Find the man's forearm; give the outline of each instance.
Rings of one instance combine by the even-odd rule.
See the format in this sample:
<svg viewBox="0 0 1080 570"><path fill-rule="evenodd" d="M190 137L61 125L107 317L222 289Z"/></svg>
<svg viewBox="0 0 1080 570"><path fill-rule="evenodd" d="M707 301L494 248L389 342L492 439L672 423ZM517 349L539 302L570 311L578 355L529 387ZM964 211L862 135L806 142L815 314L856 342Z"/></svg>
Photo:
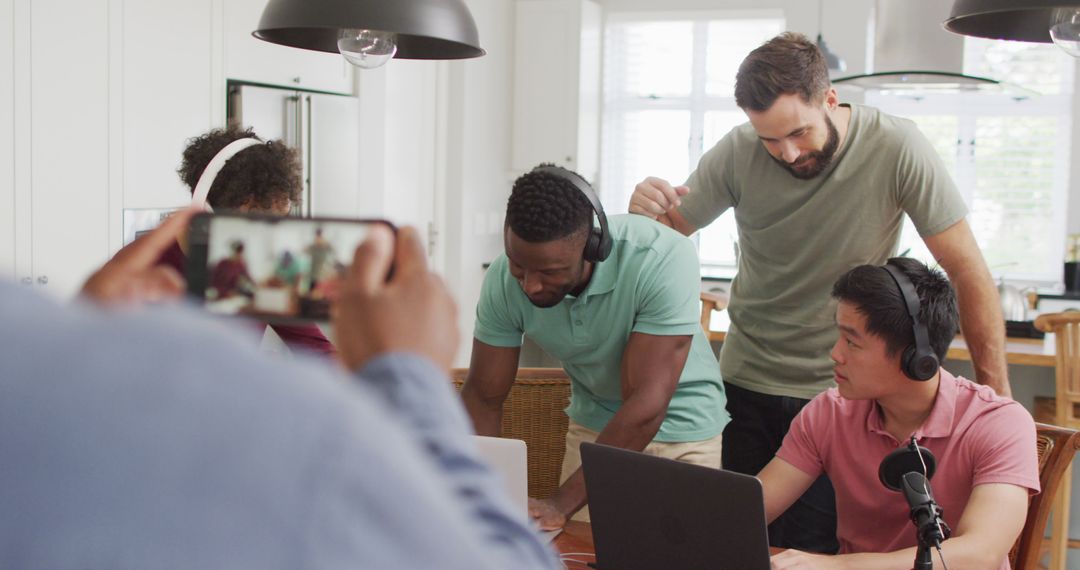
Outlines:
<svg viewBox="0 0 1080 570"><path fill-rule="evenodd" d="M657 412L628 399L599 434L595 442L634 451L641 451L653 440L662 422L666 409ZM552 499L558 507L568 518L585 506L587 498L582 470L580 468L562 484L556 494Z"/></svg>
<svg viewBox="0 0 1080 570"><path fill-rule="evenodd" d="M935 568L942 568L941 561L942 556L949 568L997 568L1009 552L970 537L956 537L942 543L942 551L940 557L935 548L932 554ZM864 553L835 556L835 561L841 563L839 567L854 570L910 570L918 550L913 547L888 553ZM916 532L912 526L912 533Z"/></svg>
<svg viewBox="0 0 1080 570"><path fill-rule="evenodd" d="M486 401L468 388L466 383L466 387L461 394L465 408L472 421L476 434L491 437L497 437L501 435L501 427L503 412L502 402L495 403Z"/></svg>
<svg viewBox="0 0 1080 570"><path fill-rule="evenodd" d="M1011 397L1004 346L1005 342L1004 321L996 288L989 279L973 276L967 279L958 280L957 291L962 333L971 355L976 381L991 387L1001 396ZM959 281L965 281L962 286Z"/></svg>

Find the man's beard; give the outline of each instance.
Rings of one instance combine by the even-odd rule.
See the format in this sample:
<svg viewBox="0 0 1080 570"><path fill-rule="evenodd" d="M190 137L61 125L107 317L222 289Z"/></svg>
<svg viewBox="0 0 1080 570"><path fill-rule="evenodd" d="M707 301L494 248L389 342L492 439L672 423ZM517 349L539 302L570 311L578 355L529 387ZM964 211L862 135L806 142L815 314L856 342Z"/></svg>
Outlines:
<svg viewBox="0 0 1080 570"><path fill-rule="evenodd" d="M774 158L783 167L795 178L806 180L819 176L831 164L839 145L839 133L829 116L825 115L825 119L828 135L824 147L819 151L813 151L801 157L793 164L789 164L783 160ZM809 170L797 170L795 166L802 164L813 162L815 166Z"/></svg>

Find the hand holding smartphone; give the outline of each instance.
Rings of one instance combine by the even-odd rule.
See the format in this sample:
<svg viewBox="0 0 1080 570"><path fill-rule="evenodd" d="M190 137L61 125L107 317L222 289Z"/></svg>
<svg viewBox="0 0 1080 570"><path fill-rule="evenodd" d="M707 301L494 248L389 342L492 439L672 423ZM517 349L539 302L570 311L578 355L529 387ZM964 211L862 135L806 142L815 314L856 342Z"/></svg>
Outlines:
<svg viewBox="0 0 1080 570"><path fill-rule="evenodd" d="M372 226L383 225L394 231L394 226L385 220L357 220L330 218L299 218L240 213L218 214L202 213L191 219L188 235L188 262L186 272L189 294L213 313L245 315L269 322L298 322L329 321L330 306L340 293L341 285L357 247L366 238Z"/></svg>

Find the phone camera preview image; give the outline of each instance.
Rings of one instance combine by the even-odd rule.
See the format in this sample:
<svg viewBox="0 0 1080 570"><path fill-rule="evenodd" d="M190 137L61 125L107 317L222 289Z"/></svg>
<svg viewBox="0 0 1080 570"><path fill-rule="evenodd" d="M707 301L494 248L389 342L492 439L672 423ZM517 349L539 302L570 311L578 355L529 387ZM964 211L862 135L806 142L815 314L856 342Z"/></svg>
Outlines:
<svg viewBox="0 0 1080 570"><path fill-rule="evenodd" d="M312 219L238 214L206 214L194 217L189 234L190 249L188 275L189 293L203 302L206 309L217 314L244 315L267 321L325 321L329 319L330 305L337 296L341 282L358 246L374 224L390 224L379 220Z"/></svg>

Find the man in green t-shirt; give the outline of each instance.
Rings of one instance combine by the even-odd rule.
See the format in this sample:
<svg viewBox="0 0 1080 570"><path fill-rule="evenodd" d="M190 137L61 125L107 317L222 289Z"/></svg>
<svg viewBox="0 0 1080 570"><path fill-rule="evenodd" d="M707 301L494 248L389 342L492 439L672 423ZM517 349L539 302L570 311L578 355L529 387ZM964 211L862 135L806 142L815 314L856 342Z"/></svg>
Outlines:
<svg viewBox="0 0 1080 570"><path fill-rule="evenodd" d="M570 419L560 490L548 500L530 500L530 513L544 529L559 528L585 505L586 497L578 447L582 441L593 441L716 468L720 468L721 434L728 420L719 369L699 322L699 266L693 242L669 228L640 216L622 215L606 220L595 194L582 177L560 167L542 166L517 179L508 202L504 235L505 253L494 260L486 274L478 305L471 364L462 395L479 435L498 435L504 402L515 379L522 336L527 336L561 361L571 381L571 400L566 412ZM600 227L593 230L594 210Z"/></svg>
<svg viewBox="0 0 1080 570"><path fill-rule="evenodd" d="M808 400L834 385L829 350L836 339L831 284L842 274L859 264L881 265L896 252L904 215L909 215L928 248L957 288L963 333L973 356L976 379L1005 396L1010 395L1004 356L1004 328L996 288L965 218L967 209L935 150L911 122L864 106L840 104L820 50L803 36L786 32L754 50L742 63L736 76L735 101L747 114L750 122L733 129L703 157L683 186L673 187L667 181L650 177L636 186L629 211L661 221L688 236L707 225L729 208L734 208L741 252L728 306L731 323L719 358L733 419L725 431L724 468L755 475L773 458L793 418ZM835 506L829 481L822 479L770 528L770 541L776 546L821 552L835 551Z"/></svg>

